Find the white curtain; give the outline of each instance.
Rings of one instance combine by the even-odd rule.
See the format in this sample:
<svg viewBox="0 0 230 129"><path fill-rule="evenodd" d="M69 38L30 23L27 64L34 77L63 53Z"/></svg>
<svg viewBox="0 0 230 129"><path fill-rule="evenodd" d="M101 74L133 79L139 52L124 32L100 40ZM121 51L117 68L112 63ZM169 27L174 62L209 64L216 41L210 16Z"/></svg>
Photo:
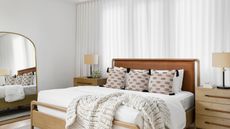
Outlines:
<svg viewBox="0 0 230 129"><path fill-rule="evenodd" d="M105 72L106 68L111 66L111 62L112 58L121 57L142 58L198 58L201 63L201 83L221 84L221 73L217 71L212 67L211 58L213 52L230 51L230 0L91 0L93 1L83 2L76 5L77 17L76 48L77 46L76 59L76 75L87 75L89 67L83 63L83 54L99 54L99 69L103 72ZM230 76L227 76L228 81L230 80Z"/></svg>

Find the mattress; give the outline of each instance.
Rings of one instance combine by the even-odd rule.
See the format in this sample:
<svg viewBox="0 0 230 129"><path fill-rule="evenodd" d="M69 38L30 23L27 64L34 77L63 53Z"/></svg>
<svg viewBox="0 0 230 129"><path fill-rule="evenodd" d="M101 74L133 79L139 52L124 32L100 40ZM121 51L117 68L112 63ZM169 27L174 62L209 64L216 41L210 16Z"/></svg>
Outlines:
<svg viewBox="0 0 230 129"><path fill-rule="evenodd" d="M184 91L175 95L167 95L151 93L148 93L133 91L106 88L93 86L84 86L82 87L75 87L63 89L57 89L42 91L39 92L38 97L38 101L50 104L67 108L69 104L75 97L85 95L103 95L115 92L120 92L131 93L156 97L164 100L166 103L169 109L171 116L172 123L173 129L182 129L185 127L186 123L186 116L185 111L193 106L194 102L194 97L192 93L188 92L184 92ZM143 127L143 120L141 114L141 113L134 109L124 106L120 106L117 111L115 117L116 120L118 120L139 125L139 127ZM39 106L38 105L38 110L41 112L60 118L64 120L66 116L67 115L63 112L58 111ZM117 127L113 127L116 129L121 129L123 128Z"/></svg>
<svg viewBox="0 0 230 129"><path fill-rule="evenodd" d="M37 93L36 91L37 91L36 85L31 85L27 86L23 86L25 95L33 95ZM8 85L4 86L0 86L0 99L6 98L5 97L5 87Z"/></svg>

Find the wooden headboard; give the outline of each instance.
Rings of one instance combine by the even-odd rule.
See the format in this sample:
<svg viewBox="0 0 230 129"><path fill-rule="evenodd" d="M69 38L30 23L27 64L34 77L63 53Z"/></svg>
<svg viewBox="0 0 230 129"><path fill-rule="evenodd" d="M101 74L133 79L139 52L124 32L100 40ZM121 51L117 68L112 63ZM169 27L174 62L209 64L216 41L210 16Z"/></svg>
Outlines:
<svg viewBox="0 0 230 129"><path fill-rule="evenodd" d="M23 69L18 71L18 75L23 75L23 74L32 72L35 73L36 71L36 67L30 67L32 68Z"/></svg>
<svg viewBox="0 0 230 129"><path fill-rule="evenodd" d="M134 59L125 59L119 58L117 59L113 59L112 61L112 65L118 67L122 67L134 69L147 69L164 70L183 69L184 69L184 76L182 89L183 91L187 91L195 93L195 87L199 85L200 80L199 79L200 75L199 77L200 72L199 60L195 59Z"/></svg>

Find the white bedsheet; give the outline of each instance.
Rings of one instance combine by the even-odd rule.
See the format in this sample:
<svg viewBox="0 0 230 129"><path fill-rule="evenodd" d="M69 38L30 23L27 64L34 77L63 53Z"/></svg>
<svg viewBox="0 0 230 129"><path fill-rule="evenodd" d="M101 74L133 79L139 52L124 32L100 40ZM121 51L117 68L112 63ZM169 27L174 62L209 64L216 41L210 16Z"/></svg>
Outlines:
<svg viewBox="0 0 230 129"><path fill-rule="evenodd" d="M36 85L31 85L27 86L23 86L24 94L27 95L33 95L37 93L36 90L36 88L37 90ZM0 99L1 99L5 98L6 94L5 96L5 90L7 86L12 86L10 85L6 85L4 86L0 86Z"/></svg>
<svg viewBox="0 0 230 129"><path fill-rule="evenodd" d="M168 95L149 93L140 92L123 90L106 88L101 87L89 86L84 86L80 87L75 87L63 89L57 89L42 91L40 91L38 97L38 101L63 107L67 107L74 97L79 96L93 94L108 94L114 92L120 91L128 93L132 93L142 95L147 95L157 97L163 99L166 103L170 111L173 129L182 129L185 127L186 123L186 119L185 108L186 108L190 107L188 103L185 103L188 105L182 105L182 101L184 101L189 95L192 99L193 94L188 92L182 92L178 94L170 96ZM141 128L143 121L141 115L138 111L131 108L125 106L121 106L117 111L116 116L115 114L115 119L126 122L138 124ZM38 110L42 112L65 120L66 114L62 112L49 109L40 106L39 105ZM114 128L118 129L118 126ZM121 129L120 126L119 129Z"/></svg>

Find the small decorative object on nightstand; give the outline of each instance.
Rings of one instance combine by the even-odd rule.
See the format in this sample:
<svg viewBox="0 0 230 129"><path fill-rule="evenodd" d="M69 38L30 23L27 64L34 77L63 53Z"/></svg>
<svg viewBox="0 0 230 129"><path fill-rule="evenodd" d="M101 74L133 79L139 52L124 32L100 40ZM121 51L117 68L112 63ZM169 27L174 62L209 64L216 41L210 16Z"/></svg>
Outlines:
<svg viewBox="0 0 230 129"><path fill-rule="evenodd" d="M74 80L74 86L83 86L87 85L100 86L104 86L102 85L106 84L106 78L94 78L80 77L75 77Z"/></svg>
<svg viewBox="0 0 230 129"><path fill-rule="evenodd" d="M196 89L196 128L209 129L230 129L230 90L219 89L215 88L207 88L199 87L197 88Z"/></svg>

